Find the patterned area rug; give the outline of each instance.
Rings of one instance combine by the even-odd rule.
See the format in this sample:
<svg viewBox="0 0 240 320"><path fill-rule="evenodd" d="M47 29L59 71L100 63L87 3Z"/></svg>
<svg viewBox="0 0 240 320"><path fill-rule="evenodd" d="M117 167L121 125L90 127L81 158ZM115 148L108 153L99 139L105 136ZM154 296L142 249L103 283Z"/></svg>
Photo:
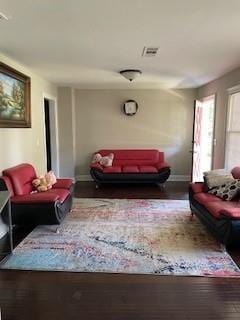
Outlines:
<svg viewBox="0 0 240 320"><path fill-rule="evenodd" d="M172 275L217 276L240 276L240 271L221 245L208 233L196 217L191 220L188 201L180 200L125 200L103 199L75 199L73 209L59 228L56 234L56 226L39 226L23 240L6 263L1 267L9 269L42 270L52 270L82 272L136 273L145 274Z"/></svg>

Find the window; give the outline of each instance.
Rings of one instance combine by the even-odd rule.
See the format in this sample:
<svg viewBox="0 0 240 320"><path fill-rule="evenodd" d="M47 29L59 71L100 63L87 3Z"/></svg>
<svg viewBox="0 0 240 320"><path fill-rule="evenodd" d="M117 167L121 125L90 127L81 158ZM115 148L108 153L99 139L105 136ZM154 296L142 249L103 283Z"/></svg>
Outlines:
<svg viewBox="0 0 240 320"><path fill-rule="evenodd" d="M226 168L230 170L234 167L240 165L240 110L240 92L236 92L229 95L228 118L226 136L226 141L225 160Z"/></svg>

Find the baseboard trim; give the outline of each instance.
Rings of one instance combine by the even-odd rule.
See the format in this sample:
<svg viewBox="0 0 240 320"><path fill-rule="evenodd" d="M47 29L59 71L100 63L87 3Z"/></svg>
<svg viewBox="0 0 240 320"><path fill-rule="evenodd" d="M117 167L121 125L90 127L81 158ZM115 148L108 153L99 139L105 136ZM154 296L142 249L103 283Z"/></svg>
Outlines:
<svg viewBox="0 0 240 320"><path fill-rule="evenodd" d="M186 175L170 175L169 179L167 180L170 181L190 181L190 176ZM92 175L77 175L75 179L77 181L93 181L92 177L90 176Z"/></svg>
<svg viewBox="0 0 240 320"><path fill-rule="evenodd" d="M190 179L190 176L186 175L170 175L170 176L168 180L169 181L190 181L191 177Z"/></svg>

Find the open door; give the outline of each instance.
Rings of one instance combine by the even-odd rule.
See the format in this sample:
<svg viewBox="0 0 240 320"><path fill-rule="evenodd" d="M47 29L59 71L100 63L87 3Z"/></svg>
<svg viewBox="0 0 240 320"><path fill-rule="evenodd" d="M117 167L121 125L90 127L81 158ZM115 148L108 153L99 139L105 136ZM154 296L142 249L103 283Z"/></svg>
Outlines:
<svg viewBox="0 0 240 320"><path fill-rule="evenodd" d="M213 150L214 134L214 125L215 103L215 96L211 96L206 98L201 101L197 100L195 101L194 110L193 132L192 149L190 152L192 153L192 171L191 180L194 182L199 181L203 181L203 172L208 171L212 169Z"/></svg>

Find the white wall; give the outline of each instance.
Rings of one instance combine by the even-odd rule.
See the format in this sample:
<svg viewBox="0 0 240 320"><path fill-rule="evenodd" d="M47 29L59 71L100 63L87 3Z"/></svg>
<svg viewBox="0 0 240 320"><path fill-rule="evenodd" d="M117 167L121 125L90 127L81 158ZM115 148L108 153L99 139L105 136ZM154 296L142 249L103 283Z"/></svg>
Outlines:
<svg viewBox="0 0 240 320"><path fill-rule="evenodd" d="M1 152L0 161L0 171L11 166L13 166L23 162L27 162L32 164L35 166L38 173L44 173L46 170L45 147L44 134L43 92L51 96L57 96L57 87L49 82L43 79L34 73L29 69L7 57L0 53L0 60L30 77L31 77L31 118L32 128L0 128L0 148Z"/></svg>
<svg viewBox="0 0 240 320"><path fill-rule="evenodd" d="M240 84L240 67L207 84L203 86L198 89L198 98L200 99L211 95L216 94L215 124L215 136L217 144L214 148L213 161L213 168L224 168L225 152L225 138L226 126L227 114L228 98L228 94L227 89ZM240 157L239 162L240 164Z"/></svg>
<svg viewBox="0 0 240 320"><path fill-rule="evenodd" d="M188 151L191 149L192 131L193 109L196 90L170 90L166 91L162 90L75 90L75 111L76 127L75 131L76 135L76 176L89 174L89 162L93 153L99 149L104 148L156 148L165 152L166 159L172 167L172 173L175 175L190 175L191 169L191 155ZM139 105L139 109L136 115L131 117L124 115L122 108L123 103L129 99L133 99L137 101Z"/></svg>

